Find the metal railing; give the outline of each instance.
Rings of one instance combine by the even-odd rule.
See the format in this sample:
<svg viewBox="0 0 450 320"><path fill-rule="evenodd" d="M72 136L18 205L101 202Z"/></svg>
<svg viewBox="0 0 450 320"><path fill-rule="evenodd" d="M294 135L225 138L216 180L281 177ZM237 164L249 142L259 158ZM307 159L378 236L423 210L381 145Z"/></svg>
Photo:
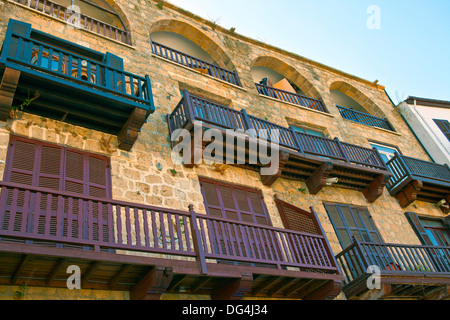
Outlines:
<svg viewBox="0 0 450 320"><path fill-rule="evenodd" d="M340 112L340 113L344 119L348 120L367 125L373 127L381 128L387 130L395 132L395 130L392 126L387 119L380 118L372 115L354 110L340 106L336 106Z"/></svg>
<svg viewBox="0 0 450 320"><path fill-rule="evenodd" d="M255 84L259 94L277 99L283 101L301 106L318 111L326 113L330 113L329 112L322 100L315 99L305 96L293 93L275 88L260 84L256 83Z"/></svg>
<svg viewBox="0 0 450 320"><path fill-rule="evenodd" d="M130 33L129 31L111 25L81 13L72 12L70 9L64 6L48 0L10 0L37 11L63 21L74 24L79 28L87 30L126 44L131 45L132 43Z"/></svg>
<svg viewBox="0 0 450 320"><path fill-rule="evenodd" d="M230 71L213 64L207 62L189 55L156 42L152 41L151 45L152 53L158 56L176 63L195 70L213 77L227 82L237 86L241 86L240 80L236 71Z"/></svg>

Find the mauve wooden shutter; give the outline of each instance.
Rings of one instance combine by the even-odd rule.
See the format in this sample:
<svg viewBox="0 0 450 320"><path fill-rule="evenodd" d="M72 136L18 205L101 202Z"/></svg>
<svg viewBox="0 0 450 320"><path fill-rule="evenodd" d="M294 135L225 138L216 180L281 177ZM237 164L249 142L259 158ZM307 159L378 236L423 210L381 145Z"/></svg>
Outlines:
<svg viewBox="0 0 450 320"><path fill-rule="evenodd" d="M407 215L408 220L419 238L422 243L422 244L427 245L433 246L433 244L425 230L416 213L410 212L405 213L406 217Z"/></svg>
<svg viewBox="0 0 450 320"><path fill-rule="evenodd" d="M311 212L308 212L283 201L276 197L275 200L278 209L283 223L286 229L296 231L313 234L323 235L322 234L321 230L318 226L318 222Z"/></svg>

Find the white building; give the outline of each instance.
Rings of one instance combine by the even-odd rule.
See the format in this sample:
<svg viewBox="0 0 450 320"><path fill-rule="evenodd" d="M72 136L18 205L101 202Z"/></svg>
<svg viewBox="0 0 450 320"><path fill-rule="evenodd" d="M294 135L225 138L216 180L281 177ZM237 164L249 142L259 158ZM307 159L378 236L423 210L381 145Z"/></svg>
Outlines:
<svg viewBox="0 0 450 320"><path fill-rule="evenodd" d="M398 107L404 118L429 154L436 163L450 165L450 101L445 101L422 98L414 97L409 97L406 101L402 102Z"/></svg>

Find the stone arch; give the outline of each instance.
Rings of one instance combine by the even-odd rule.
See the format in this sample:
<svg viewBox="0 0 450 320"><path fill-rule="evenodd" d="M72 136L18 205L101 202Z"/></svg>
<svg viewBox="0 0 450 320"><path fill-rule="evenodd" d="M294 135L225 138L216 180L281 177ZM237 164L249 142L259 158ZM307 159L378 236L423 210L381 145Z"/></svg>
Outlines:
<svg viewBox="0 0 450 320"><path fill-rule="evenodd" d="M296 85L306 96L317 99L323 100L321 95L311 82L293 67L282 61L276 58L267 56L263 56L255 59L250 67L265 67L273 70L282 75L287 79Z"/></svg>
<svg viewBox="0 0 450 320"><path fill-rule="evenodd" d="M130 22L126 15L119 5L118 6L117 1L113 0L95 0L91 3L100 7L104 7L109 10L113 12L119 17L121 22L126 30L130 32L131 26L130 27ZM108 5L110 6L108 9Z"/></svg>
<svg viewBox="0 0 450 320"><path fill-rule="evenodd" d="M165 19L155 22L151 27L150 34L161 31L172 32L182 36L196 44L203 50L210 55L213 60L221 67L231 71L236 69L229 56L223 51L221 47L208 36L206 34L195 27L183 21L171 19Z"/></svg>
<svg viewBox="0 0 450 320"><path fill-rule="evenodd" d="M368 97L358 89L351 85L343 81L334 81L330 87L330 91L335 90L339 91L349 97L355 101L370 114L382 118L387 118L384 112Z"/></svg>

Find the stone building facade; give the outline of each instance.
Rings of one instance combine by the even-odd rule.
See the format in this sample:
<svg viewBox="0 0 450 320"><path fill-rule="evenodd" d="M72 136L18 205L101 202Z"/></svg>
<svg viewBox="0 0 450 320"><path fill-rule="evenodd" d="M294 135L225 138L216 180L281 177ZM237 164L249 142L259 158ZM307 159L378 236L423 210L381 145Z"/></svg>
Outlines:
<svg viewBox="0 0 450 320"><path fill-rule="evenodd" d="M405 156L432 162L380 84L363 79L225 29L168 3L161 5L154 1L107 1L117 14L131 36L131 45L81 28L76 28L60 19L44 14L24 1L5 0L0 3L0 42L6 37L9 19L30 23L32 28L101 53L109 52L122 58L126 71L140 75L149 74L155 111L146 119L130 151L119 149L118 136L27 112L33 108L33 103L18 111L16 116L0 123L0 172L6 171L9 142L12 135L43 141L107 157L110 162L112 199L145 205L187 211L190 204L198 214L207 214L199 177L206 178L248 188L260 190L272 225L277 228L285 227L274 196L303 210L313 207L331 247L333 254L337 255L344 250L324 203L330 203L366 208L385 243L419 246L423 245L405 213L413 211L417 216L444 219L447 214L434 202L420 200L408 201L406 207L382 185L382 194L371 204L361 191L335 186L326 186L314 195L310 193L306 182L296 179L279 178L270 186L264 184L258 172L228 165L223 172L212 165L204 164L189 168L172 160L172 148L167 118L181 101L183 90L235 110L245 109L247 113L284 127L294 126L322 132L328 138L371 149L377 144L393 146ZM241 86L208 75L152 53L151 35L156 32L176 33L188 39L209 54L218 66L227 70L237 71ZM257 90L252 72L255 67L269 68L284 76L306 96L322 100L328 112L317 111L306 107L262 95ZM65 289L47 288L39 285L27 288L31 291L25 298L110 299L127 299L131 296L125 291L76 290L69 293ZM395 130L388 130L344 119L331 93L337 91L341 92L364 108L368 114L388 121ZM210 299L209 294L163 293L161 299ZM0 299L11 299L22 281L16 284L0 283ZM336 297L346 299L345 294L341 293Z"/></svg>

